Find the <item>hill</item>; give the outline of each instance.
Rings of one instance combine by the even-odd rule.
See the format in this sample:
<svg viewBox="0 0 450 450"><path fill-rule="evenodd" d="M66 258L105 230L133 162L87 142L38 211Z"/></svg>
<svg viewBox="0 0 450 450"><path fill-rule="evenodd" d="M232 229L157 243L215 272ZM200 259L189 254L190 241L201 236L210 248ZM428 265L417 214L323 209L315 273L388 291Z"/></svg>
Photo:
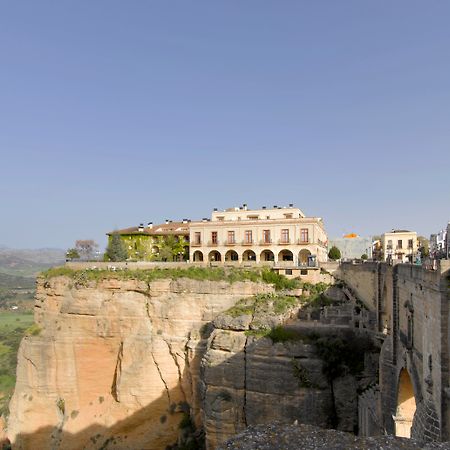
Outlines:
<svg viewBox="0 0 450 450"><path fill-rule="evenodd" d="M53 266L62 264L65 259L65 251L60 249L17 249L1 248L0 246L0 273L25 277L35 277L40 272Z"/></svg>

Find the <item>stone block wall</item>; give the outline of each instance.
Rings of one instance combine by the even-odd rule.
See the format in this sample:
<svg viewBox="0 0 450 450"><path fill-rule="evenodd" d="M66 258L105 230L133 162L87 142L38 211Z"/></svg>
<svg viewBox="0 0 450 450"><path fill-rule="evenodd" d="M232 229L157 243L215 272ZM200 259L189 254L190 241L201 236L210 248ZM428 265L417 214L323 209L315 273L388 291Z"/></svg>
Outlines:
<svg viewBox="0 0 450 450"><path fill-rule="evenodd" d="M360 399L360 426L363 433L371 433L370 416L375 411L379 410L379 420L386 433L393 434L404 426L405 419L409 425L411 436L427 441L438 440L450 440L449 383L449 340L450 262L442 262L437 270L427 270L420 266L405 264L391 266L384 263L342 264L336 276L344 281L369 310L377 313L377 329L385 335L380 358L380 378L379 383L380 395L376 397L365 396ZM400 404L399 390L403 389L401 377L410 380L414 398L415 406L410 418L405 416Z"/></svg>

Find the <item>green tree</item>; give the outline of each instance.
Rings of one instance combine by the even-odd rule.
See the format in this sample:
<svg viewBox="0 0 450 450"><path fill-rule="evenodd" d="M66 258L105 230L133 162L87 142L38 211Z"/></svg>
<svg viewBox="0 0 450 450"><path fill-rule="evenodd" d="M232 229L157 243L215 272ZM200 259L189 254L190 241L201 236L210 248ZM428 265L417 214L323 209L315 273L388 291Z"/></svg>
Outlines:
<svg viewBox="0 0 450 450"><path fill-rule="evenodd" d="M368 258L368 256L365 252L362 256L361 254L361 260L367 260Z"/></svg>
<svg viewBox="0 0 450 450"><path fill-rule="evenodd" d="M428 257L429 255L429 240L423 236L418 236L418 250L419 250L422 257Z"/></svg>
<svg viewBox="0 0 450 450"><path fill-rule="evenodd" d="M158 244L159 252L155 259L155 260L160 261L178 261L183 259L187 259L186 249L187 249L188 243L181 237L178 238L172 235L169 235L165 237L160 237Z"/></svg>
<svg viewBox="0 0 450 450"><path fill-rule="evenodd" d="M71 248L67 250L66 254L66 258L71 260L75 259L79 259L80 257L79 253L76 248Z"/></svg>
<svg viewBox="0 0 450 450"><path fill-rule="evenodd" d="M128 256L126 246L117 232L114 232L110 237L107 248L105 254L108 260L116 262L121 261L125 261Z"/></svg>
<svg viewBox="0 0 450 450"><path fill-rule="evenodd" d="M338 247L334 246L333 245L329 251L328 256L331 260L337 260L341 258L341 253Z"/></svg>

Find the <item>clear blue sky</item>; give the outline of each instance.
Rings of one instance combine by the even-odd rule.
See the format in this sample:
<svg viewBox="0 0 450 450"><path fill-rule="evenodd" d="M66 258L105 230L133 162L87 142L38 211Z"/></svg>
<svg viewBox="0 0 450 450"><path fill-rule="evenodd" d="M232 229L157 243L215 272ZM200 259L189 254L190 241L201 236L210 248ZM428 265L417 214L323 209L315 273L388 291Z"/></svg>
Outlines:
<svg viewBox="0 0 450 450"><path fill-rule="evenodd" d="M13 247L69 247L79 238L94 238L104 246L104 232L145 222L207 217L213 207L224 208L245 203L254 206L295 203L309 215L323 216L330 237L353 231L366 236L397 227L413 229L427 235L445 226L450 216L450 2L405 0L251 1L14 1L0 2L0 243Z"/></svg>

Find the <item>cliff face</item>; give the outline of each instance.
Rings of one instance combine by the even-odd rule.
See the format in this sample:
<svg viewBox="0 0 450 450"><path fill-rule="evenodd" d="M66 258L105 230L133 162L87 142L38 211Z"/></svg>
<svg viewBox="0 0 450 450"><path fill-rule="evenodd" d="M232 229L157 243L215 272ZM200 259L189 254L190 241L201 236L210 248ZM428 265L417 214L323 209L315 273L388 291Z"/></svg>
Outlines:
<svg viewBox="0 0 450 450"><path fill-rule="evenodd" d="M332 379L325 375L323 354L319 353L316 344L321 342L331 353L338 342L339 348L354 337L351 330L326 326L322 331L326 335L318 336L319 328L314 328L315 339L307 338L310 329L288 319L289 315L297 314L299 309L294 307L284 314L276 315L271 307L258 311L258 306L253 314L231 318L228 313L222 314L214 321L215 328L208 341L207 350L202 360L201 380L204 393L203 423L208 449L213 449L249 426L274 422L292 423L296 420L300 423L313 425L325 428L335 427L340 430L353 432L357 423L357 389L370 385L374 378L364 373L359 374L358 379L347 370L339 370L337 360L335 368L327 367ZM283 335L259 336L254 327L267 329L287 320L295 325L287 326ZM364 362L364 355L361 351L361 358Z"/></svg>
<svg viewBox="0 0 450 450"><path fill-rule="evenodd" d="M35 308L35 320L41 330L39 335L24 338L19 351L16 389L10 405L8 433L15 449L163 449L176 440L179 423L190 407L197 424L201 421L200 361L204 353L206 340L200 337L202 327L218 314L234 305L238 299L273 290L268 285L246 282L227 283L180 279L176 281L160 280L149 283L133 280L105 280L80 286L67 277L58 277L47 280L39 279Z"/></svg>

